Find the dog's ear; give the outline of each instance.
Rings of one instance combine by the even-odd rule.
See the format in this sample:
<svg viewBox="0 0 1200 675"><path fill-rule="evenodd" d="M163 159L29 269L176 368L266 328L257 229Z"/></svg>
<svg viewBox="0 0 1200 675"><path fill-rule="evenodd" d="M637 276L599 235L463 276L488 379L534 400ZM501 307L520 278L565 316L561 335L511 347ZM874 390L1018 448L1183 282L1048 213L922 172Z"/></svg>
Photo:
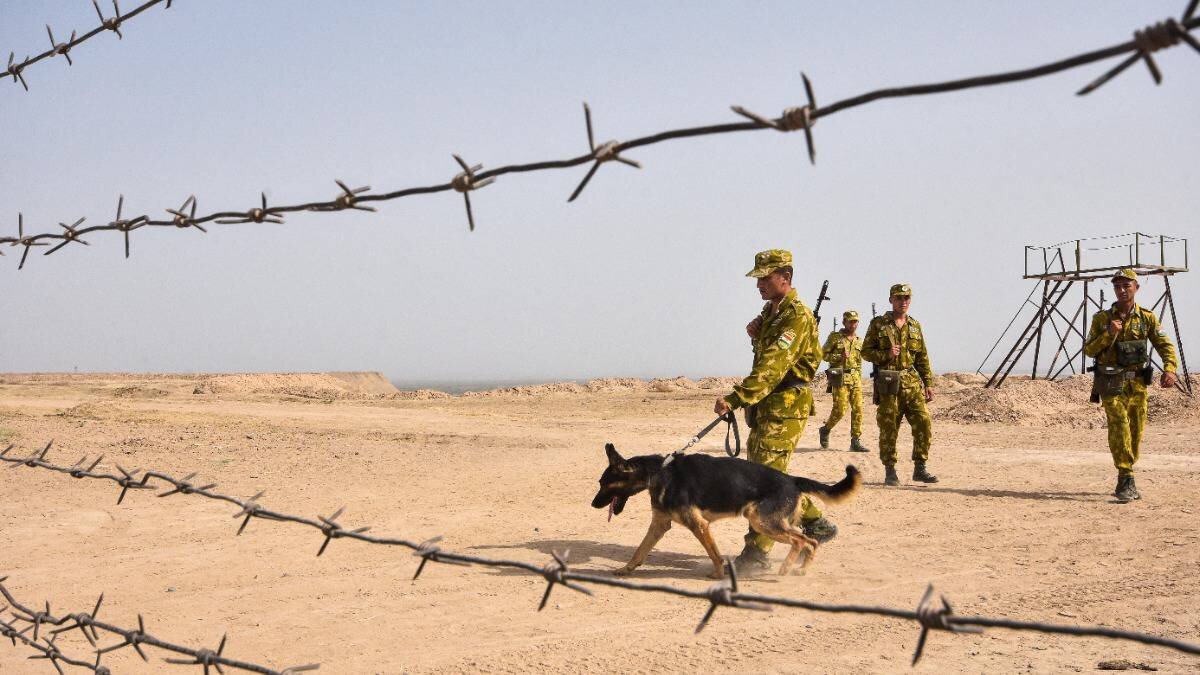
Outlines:
<svg viewBox="0 0 1200 675"><path fill-rule="evenodd" d="M607 443L605 446L605 451L609 461L609 466L616 466L624 462L624 458L616 451L615 446L611 443Z"/></svg>

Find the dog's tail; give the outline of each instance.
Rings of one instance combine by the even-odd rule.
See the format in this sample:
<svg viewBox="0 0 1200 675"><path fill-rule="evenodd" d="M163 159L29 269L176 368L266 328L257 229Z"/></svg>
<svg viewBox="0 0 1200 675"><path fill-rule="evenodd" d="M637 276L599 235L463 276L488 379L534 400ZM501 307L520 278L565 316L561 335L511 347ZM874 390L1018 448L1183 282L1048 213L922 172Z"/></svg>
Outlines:
<svg viewBox="0 0 1200 675"><path fill-rule="evenodd" d="M862 481L861 474L855 466L847 464L845 477L834 485L828 485L803 477L793 477L797 487L801 492L816 496L826 503L831 504L839 503L852 497L860 488Z"/></svg>

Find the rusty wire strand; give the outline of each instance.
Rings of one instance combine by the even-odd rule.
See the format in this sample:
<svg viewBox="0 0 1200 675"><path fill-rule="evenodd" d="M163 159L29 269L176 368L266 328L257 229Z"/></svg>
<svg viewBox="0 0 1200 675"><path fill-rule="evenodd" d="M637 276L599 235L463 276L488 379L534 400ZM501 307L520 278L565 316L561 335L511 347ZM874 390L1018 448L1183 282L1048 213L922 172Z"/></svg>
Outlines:
<svg viewBox="0 0 1200 675"><path fill-rule="evenodd" d="M0 72L0 79L11 77L29 92L29 87L22 72L29 66L46 59L61 55L65 58L69 65L74 65L69 52L77 45L106 31L115 32L119 40L123 38L120 28L122 24L152 7L165 1L165 8L170 8L173 0L150 0L129 12L121 13L117 0L112 0L113 15L106 18L96 0L91 0L100 21L99 26L77 37L77 31L72 30L70 39L60 43L55 40L51 27L47 23L46 28L51 48L33 57L26 56L21 62L15 62L15 52L10 52L7 69Z"/></svg>
<svg viewBox="0 0 1200 675"><path fill-rule="evenodd" d="M0 637L9 638L15 647L18 641L40 653L29 659L47 659L62 674L59 662L91 670L100 675L110 675L111 671L100 662L103 655L126 647L132 647L144 661L149 660L141 645L149 646L190 657L189 659L165 658L168 663L184 665L201 665L207 675L211 666L223 674L222 665L240 670L271 675L286 675L319 669L319 664L308 664L278 670L224 656L223 651L226 641L224 635L217 650L190 648L168 642L147 633L142 615L138 614L138 627L133 630L95 619L104 598L103 593L90 613L81 612L56 616L50 613L48 601L45 611L36 611L20 602L3 583L8 577L0 577L0 593L13 611L11 621L0 620ZM79 629L95 651L95 662L70 657L63 653L55 642L59 634ZM102 633L121 637L121 642L102 648L98 646ZM37 635L38 627L44 624L57 626L48 637ZM22 628L17 628L19 623L29 624ZM26 635L32 627L33 635Z"/></svg>
<svg viewBox="0 0 1200 675"><path fill-rule="evenodd" d="M247 500L193 486L189 482L194 473L181 480L157 471L145 471L138 483L148 490L152 479L175 487L164 494L191 494L236 505L241 510L232 517L244 519L237 533L241 533L251 518L300 524L319 530L325 537L316 555L322 555L332 539L345 538L372 544L408 548L421 559L413 578L420 576L427 563L462 564L521 570L544 578L547 584L537 610L544 608L556 584L591 596L585 585L606 586L633 591L659 593L706 601L709 605L695 632L701 632L720 606L766 611L774 607L788 607L820 612L862 614L914 621L922 627L912 663L921 659L929 631L976 632L987 627L1054 634L1101 637L1127 640L1149 645L1168 647L1189 654L1200 655L1200 645L1154 635L1099 626L1074 626L955 614L943 595L940 606L932 602L932 585L928 588L915 610L865 605L825 603L749 593L739 590L733 564L727 564L727 577L705 590L692 590L664 584L626 581L612 576L570 570L568 563L569 551L552 553L552 560L543 566L523 561L488 558L444 550L435 545L441 537L418 541L365 534L368 526L346 531L336 520L345 512L345 507L338 508L331 516L312 519L266 509L257 503L262 491ZM75 477L111 481L122 487L120 500L130 485L130 473L118 468L122 475L94 472L99 460L94 461L88 470L80 469L86 458L69 467L52 464L45 459L51 444L25 458L6 456L16 446L10 445L0 453L0 459L17 467L41 468ZM39 622L52 622L48 605ZM38 621L34 613L26 611L29 620Z"/></svg>
<svg viewBox="0 0 1200 675"><path fill-rule="evenodd" d="M21 267L31 245L44 245L49 241L72 241L87 233L99 231L123 231L127 258L130 231L146 226L197 227L211 221L227 224L282 222L284 214L309 211L328 212L350 209L375 211L364 203L393 200L416 195L455 191L464 195L469 227L473 232L475 221L468 192L485 186L501 175L592 165L567 201L575 201L603 163L614 160L640 169L641 164L620 155L625 151L670 140L727 133L772 129L784 132L804 130L810 162L816 163L812 126L820 118L883 99L936 94L1021 81L1050 75L1125 54L1130 56L1077 93L1084 96L1104 84L1139 59L1146 62L1157 83L1163 79L1150 53L1184 42L1200 53L1200 43L1188 32L1200 26L1200 17L1195 16L1197 0L1191 0L1180 20L1171 18L1135 32L1132 40L1032 68L935 83L875 90L818 108L810 79L802 73L807 104L787 108L779 118L765 117L738 105L731 108L748 121L670 130L621 142L610 141L597 145L593 134L590 106L584 104L589 153L571 158L499 166L485 171L454 156L463 171L446 183L401 189L379 194L364 194L369 188L350 189L343 181L335 181L343 192L332 200L268 207L263 193L262 206L247 210L221 211L196 217L194 199L177 210L168 210L174 217L170 220L153 220L146 214L128 221L115 221L60 233L52 231L28 236L0 237L0 245L25 246ZM52 50L22 62L11 61L5 75L20 79L23 68L59 52ZM154 0L120 17L122 22L161 0ZM109 29L107 24L67 44L68 48L98 32Z"/></svg>

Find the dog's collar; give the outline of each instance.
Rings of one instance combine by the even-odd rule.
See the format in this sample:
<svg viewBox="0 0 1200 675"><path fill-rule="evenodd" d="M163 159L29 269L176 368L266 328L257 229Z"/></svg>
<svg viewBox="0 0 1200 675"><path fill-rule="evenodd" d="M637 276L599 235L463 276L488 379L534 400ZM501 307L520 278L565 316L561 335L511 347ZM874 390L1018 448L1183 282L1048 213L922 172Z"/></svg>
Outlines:
<svg viewBox="0 0 1200 675"><path fill-rule="evenodd" d="M677 457L681 457L684 453L682 449L674 452L666 457L662 465L662 468L665 468L673 462Z"/></svg>

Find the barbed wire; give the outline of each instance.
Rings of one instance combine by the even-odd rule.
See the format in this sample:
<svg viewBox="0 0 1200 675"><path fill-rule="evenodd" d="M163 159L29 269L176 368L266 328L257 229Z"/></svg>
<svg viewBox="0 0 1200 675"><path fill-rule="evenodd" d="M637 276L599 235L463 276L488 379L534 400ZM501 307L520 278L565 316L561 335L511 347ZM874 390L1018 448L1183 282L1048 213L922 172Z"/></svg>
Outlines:
<svg viewBox="0 0 1200 675"><path fill-rule="evenodd" d="M632 591L658 593L707 601L709 605L695 629L698 634L709 622L719 606L769 612L774 607L788 607L820 612L862 614L914 621L921 626L912 664L922 657L929 631L976 632L988 627L1053 634L1103 637L1165 647L1200 656L1200 645L1154 635L1099 626L1074 626L954 614L949 601L943 596L935 603L931 584L914 610L854 604L830 604L739 591L737 574L731 560L726 560L727 577L705 590L693 590L662 584L636 582L569 569L569 551L553 551L549 562L542 566L522 561L488 558L440 549L441 536L420 541L368 535L369 525L347 530L338 520L346 510L344 506L327 515L312 519L267 509L258 502L266 492L261 491L246 500L214 491L215 483L196 485L194 472L179 479L157 471L128 470L114 464L120 475L96 471L104 456L89 462L86 455L70 466L55 465L45 460L54 441L24 458L7 456L16 445L9 445L0 455L0 460L11 463L9 470L24 467L40 468L82 479L109 480L121 488L116 502L120 505L129 490L158 489L171 486L156 496L197 495L213 500L227 502L240 507L232 517L241 521L234 536L241 535L252 519L301 524L318 530L324 537L315 555L322 556L333 539L351 539L371 544L407 548L420 559L412 579L417 580L430 562L451 565L472 565L521 570L544 578L547 583L537 609L544 609L556 584L587 595L593 595L587 585L614 587ZM151 485L149 481L159 481L165 485Z"/></svg>
<svg viewBox="0 0 1200 675"><path fill-rule="evenodd" d="M76 31L72 30L70 39L61 43L56 40L50 25L45 25L51 48L33 57L26 56L21 62L15 62L15 51L10 51L7 64L7 69L0 73L0 79L11 77L15 83L19 83L27 92L29 87L24 75L25 68L38 62L59 55L63 56L70 66L74 64L69 52L79 44L95 36L108 31L114 32L120 40L124 38L120 27L127 21L135 17L155 5L165 2L165 8L170 8L174 0L150 0L133 10L122 15L117 0L112 0L113 12L112 17L105 17L97 1L91 0L101 25L77 37Z"/></svg>
<svg viewBox="0 0 1200 675"><path fill-rule="evenodd" d="M482 164L469 165L458 154L452 155L460 170L447 182L427 186L406 188L379 194L368 194L370 186L351 189L341 179L335 181L341 192L331 200L268 207L265 192L261 194L261 205L244 211L220 211L197 216L197 199L193 193L179 209L165 209L172 218L156 220L145 214L126 220L120 214L125 197L119 196L116 218L108 223L79 228L86 218L80 218L71 226L59 222L62 232L52 231L29 235L24 234L23 214L18 213L18 237L0 237L0 245L24 247L18 269L23 269L31 248L59 242L43 254L48 255L73 242L87 244L81 236L100 231L118 231L124 235L125 257L129 258L129 233L144 227L171 227L207 231L202 224L214 221L221 224L282 223L284 214L300 212L335 212L350 209L375 211L367 204L417 195L454 191L463 194L469 229L473 232L476 222L469 193L487 186L505 174L569 168L590 163L590 167L567 201L575 201L603 164L615 161L640 169L641 164L622 155L625 151L676 139L768 129L784 132L804 130L809 159L815 164L816 153L812 129L818 119L878 100L950 92L1042 77L1124 54L1130 56L1076 93L1081 96L1090 93L1139 60L1144 60L1157 84L1163 79L1152 53L1185 42L1200 54L1200 43L1188 32L1200 26L1200 17L1194 17L1199 0L1190 0L1180 20L1170 18L1134 32L1133 40L1028 69L922 85L881 89L819 107L810 79L802 73L807 104L785 109L779 118L768 118L736 105L730 108L748 121L670 130L621 142L613 140L596 144L589 105L583 105L589 152L567 159L505 165L482 171ZM15 77L36 59L10 66L9 73ZM155 3L149 2L123 18L127 18Z"/></svg>
<svg viewBox="0 0 1200 675"><path fill-rule="evenodd" d="M188 656L188 659L164 658L169 663L180 665L201 665L205 674L210 674L210 667L223 674L223 666L246 671L271 675L290 675L319 669L319 664L308 664L279 670L223 656L227 635L222 637L217 649L193 649L165 641L146 632L143 616L139 613L137 629L125 628L96 619L104 598L102 593L91 612L67 613L56 616L50 612L50 602L46 601L43 610L37 610L18 601L4 584L8 577L0 577L0 593L13 610L11 622L0 619L0 637L9 637L14 647L20 642L39 653L28 659L45 659L62 675L62 664L85 668L99 675L111 675L111 669L101 662L104 654L131 646L144 661L150 661L141 645ZM58 636L78 629L95 651L94 661L75 658L65 654L56 643ZM98 642L101 638L100 631L122 638L122 642L101 648ZM43 631L46 626L58 627ZM8 608L0 605L0 612ZM21 623L26 624L24 628L18 628Z"/></svg>

